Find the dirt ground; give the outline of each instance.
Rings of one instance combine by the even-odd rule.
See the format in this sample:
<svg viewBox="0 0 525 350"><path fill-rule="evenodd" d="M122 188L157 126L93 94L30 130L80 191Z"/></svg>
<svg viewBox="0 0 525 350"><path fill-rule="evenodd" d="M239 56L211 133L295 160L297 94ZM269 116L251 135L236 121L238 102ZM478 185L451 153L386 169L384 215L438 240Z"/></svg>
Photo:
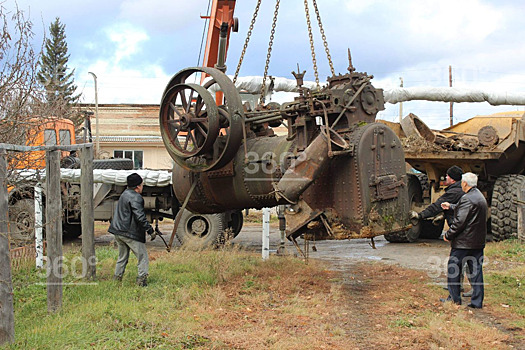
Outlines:
<svg viewBox="0 0 525 350"><path fill-rule="evenodd" d="M483 310L470 310L464 306L447 305L439 302L439 297L445 297L447 293L442 287L445 283L445 268L449 250L448 244L440 240L423 240L410 244L391 244L382 237L377 237L373 248L369 240L331 241L309 242L308 263L326 262L330 271L338 277L338 282L345 300L337 307L338 313L332 316L331 323L350 338L346 346L357 349L379 348L384 349L410 348L421 349L482 348L491 349L524 349L525 330L513 327L511 321L498 305L486 304ZM231 243L249 251L260 252L262 231L260 224L248 224ZM460 332L447 328L462 322L474 322L479 329L479 334ZM302 253L287 239L284 244L286 254L301 256L305 251L305 241L298 240ZM280 244L280 232L273 226L270 232L270 253L275 254ZM163 242L158 237L155 241L147 243L151 255L160 254L165 251ZM96 231L96 244L110 244L113 238L99 227ZM170 237L172 226L168 223L159 226L166 240ZM335 343L330 348L346 348Z"/></svg>

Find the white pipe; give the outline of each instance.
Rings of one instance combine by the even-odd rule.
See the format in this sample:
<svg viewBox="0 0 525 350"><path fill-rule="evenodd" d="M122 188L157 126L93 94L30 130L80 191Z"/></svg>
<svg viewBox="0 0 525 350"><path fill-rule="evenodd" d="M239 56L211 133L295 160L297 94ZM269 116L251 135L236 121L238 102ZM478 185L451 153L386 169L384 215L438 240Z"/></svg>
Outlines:
<svg viewBox="0 0 525 350"><path fill-rule="evenodd" d="M393 104L401 102L417 100L451 102L487 102L492 105L525 105L525 94L521 93L493 92L477 89L457 88L449 87L414 87L412 88L396 88L384 91L385 102Z"/></svg>
<svg viewBox="0 0 525 350"><path fill-rule="evenodd" d="M476 89L445 87L415 87L411 88L395 88L384 91L385 102L393 104L415 100L419 100L449 102L487 102L493 105L525 105L525 93L519 93L497 92L485 91L480 89ZM262 77L258 76L247 76L238 78L235 85L237 90L255 94L259 93L262 86ZM279 77L273 77L273 85L270 91L277 92L297 92L296 80ZM310 89L316 89L316 82L305 81L303 86ZM211 92L216 92L219 88L217 83L210 88ZM270 85L269 78L266 83L266 87Z"/></svg>

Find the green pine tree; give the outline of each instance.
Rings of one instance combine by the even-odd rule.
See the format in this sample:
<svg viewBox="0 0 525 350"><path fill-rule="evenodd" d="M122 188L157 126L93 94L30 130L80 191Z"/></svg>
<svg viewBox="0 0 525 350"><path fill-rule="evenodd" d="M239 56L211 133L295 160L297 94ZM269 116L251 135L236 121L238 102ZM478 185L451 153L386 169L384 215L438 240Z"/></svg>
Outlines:
<svg viewBox="0 0 525 350"><path fill-rule="evenodd" d="M47 101L53 108L56 114L61 114L66 117L71 116L72 110L72 106L79 101L80 95L74 95L77 87L74 83L74 69L69 72L67 64L69 57L65 31L65 25L61 23L58 16L53 23L49 26L50 38L45 41L45 51L42 56L40 62L40 69L37 75L37 79L45 87Z"/></svg>

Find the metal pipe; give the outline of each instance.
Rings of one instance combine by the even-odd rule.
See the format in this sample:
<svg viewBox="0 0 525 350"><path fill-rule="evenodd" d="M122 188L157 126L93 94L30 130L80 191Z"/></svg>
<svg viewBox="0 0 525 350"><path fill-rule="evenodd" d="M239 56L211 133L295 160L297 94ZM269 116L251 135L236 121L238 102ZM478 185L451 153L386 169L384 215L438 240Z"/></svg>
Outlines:
<svg viewBox="0 0 525 350"><path fill-rule="evenodd" d="M226 64L225 66L226 56L227 43L228 27L229 27L227 22L223 22L221 25L219 41L218 54L218 60L216 66L215 64L215 68L223 72L227 71L226 70Z"/></svg>
<svg viewBox="0 0 525 350"><path fill-rule="evenodd" d="M266 118L277 117L277 116L282 117L281 114L281 112L272 112L270 113L266 113L266 114L254 117L251 118L247 116L246 118L246 122L255 122L261 120L265 120Z"/></svg>
<svg viewBox="0 0 525 350"><path fill-rule="evenodd" d="M92 75L94 80L95 90L95 107L96 127L96 149L95 156L98 156L100 153L100 141L99 126L98 105L98 95L97 80L97 76L92 72L88 72L88 74Z"/></svg>
<svg viewBox="0 0 525 350"><path fill-rule="evenodd" d="M255 121L250 121L251 123L256 124L262 124L264 123L273 121L278 120L282 120L282 117L280 116L276 116L274 117L268 118Z"/></svg>

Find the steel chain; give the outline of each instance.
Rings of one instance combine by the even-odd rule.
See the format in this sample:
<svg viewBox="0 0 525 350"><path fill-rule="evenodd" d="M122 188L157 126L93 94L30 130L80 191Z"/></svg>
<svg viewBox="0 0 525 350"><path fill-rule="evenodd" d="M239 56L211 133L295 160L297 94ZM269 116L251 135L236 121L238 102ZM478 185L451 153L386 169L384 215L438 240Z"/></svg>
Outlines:
<svg viewBox="0 0 525 350"><path fill-rule="evenodd" d="M272 26L268 49L266 61L261 90L260 103L264 103L265 101L265 97L266 79L267 77L270 60L274 37L278 14L280 2L280 0L276 0L276 5L274 13L273 21Z"/></svg>
<svg viewBox="0 0 525 350"><path fill-rule="evenodd" d="M318 89L320 88L319 81L318 70L315 51L313 35L311 25L310 15L309 13L308 0L304 0L305 10L308 29L309 38L312 56L312 59L314 72L316 84Z"/></svg>
<svg viewBox="0 0 525 350"><path fill-rule="evenodd" d="M250 40L251 36L258 14L258 13L261 3L262 0L258 0L254 12L245 41L244 45L237 67L233 80L234 85L236 81L237 80L244 57Z"/></svg>
<svg viewBox="0 0 525 350"><path fill-rule="evenodd" d="M326 36L323 27L319 10L318 9L317 2L316 0L312 0L313 4L317 17L319 27L325 49L325 50L330 67L332 75L335 75L335 72L328 45Z"/></svg>

